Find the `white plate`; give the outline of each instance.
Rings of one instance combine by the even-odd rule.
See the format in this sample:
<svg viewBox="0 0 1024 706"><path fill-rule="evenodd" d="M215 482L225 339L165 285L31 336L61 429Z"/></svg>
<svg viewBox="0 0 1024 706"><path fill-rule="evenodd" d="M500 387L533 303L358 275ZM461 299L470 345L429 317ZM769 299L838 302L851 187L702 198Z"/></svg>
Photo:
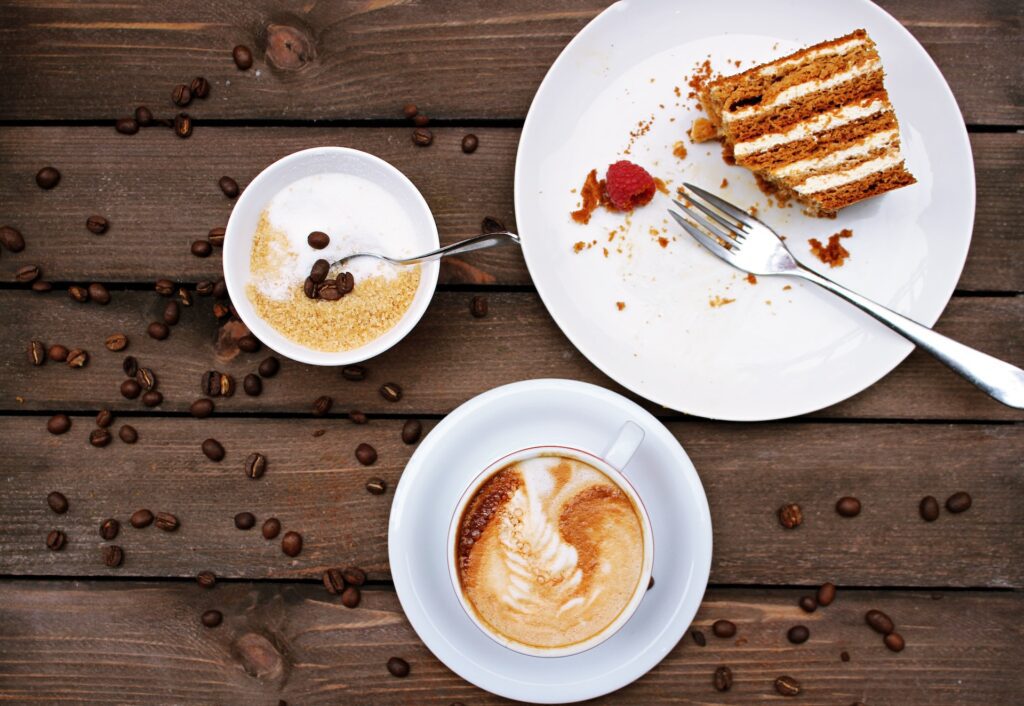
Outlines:
<svg viewBox="0 0 1024 706"><path fill-rule="evenodd" d="M389 526L389 561L396 590L406 616L427 647L455 673L482 688L502 696L537 703L563 703L596 697L631 683L659 663L684 634L700 604L709 576L712 533L707 500L695 469L678 442L660 422L636 404L601 387L567 380L532 380L499 387L468 401L442 420L421 443L403 473L392 504ZM650 514L656 550L653 574L656 582L627 624L601 645L574 656L553 658L527 656L503 647L480 631L462 609L449 577L446 545L450 520L463 490L480 471L507 452L534 445L569 445L601 454L627 419L645 428L645 440L624 470Z"/></svg>
<svg viewBox="0 0 1024 706"><path fill-rule="evenodd" d="M893 369L913 348L907 341L825 291L785 278L763 278L754 286L666 221L667 195L632 214L627 246L602 256L608 230L625 222L623 216L598 211L587 227L569 218L586 173L625 157L675 186L688 179L744 207L759 203L761 219L786 236L797 258L841 283L925 324L933 325L952 294L968 251L974 214L974 173L967 133L949 88L926 52L897 21L867 0L798 0L779 3L746 0L718 3L624 0L608 8L577 35L553 65L535 97L521 136L515 179L516 216L530 273L551 315L573 343L600 369L630 390L667 407L708 418L765 421L825 408L865 389ZM745 68L863 27L877 43L887 74L886 83L899 120L907 163L919 183L843 210L836 220L808 218L794 208L768 207L749 171L724 164L717 143L693 145L685 134L698 113L686 83L695 65L709 57L715 71L736 72L735 59ZM853 238L844 242L852 256L843 267L829 270L810 255L807 238L822 239L842 228L853 229ZM652 126L624 156L631 131L654 115ZM665 228L672 241L663 249L648 230ZM690 154L682 161L672 156L672 145L682 139ZM574 254L573 243L597 239L597 246ZM716 309L708 304L714 296L736 300Z"/></svg>

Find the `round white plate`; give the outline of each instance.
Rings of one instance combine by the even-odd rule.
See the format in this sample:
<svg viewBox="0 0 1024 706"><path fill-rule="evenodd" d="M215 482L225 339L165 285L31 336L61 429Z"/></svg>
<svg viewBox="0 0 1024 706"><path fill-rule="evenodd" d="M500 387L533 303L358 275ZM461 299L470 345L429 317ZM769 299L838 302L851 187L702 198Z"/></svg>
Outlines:
<svg viewBox="0 0 1024 706"><path fill-rule="evenodd" d="M398 596L411 625L431 651L453 671L479 687L505 697L538 703L563 703L596 697L631 683L659 663L684 634L700 604L709 576L712 537L710 516L704 491L693 465L675 438L659 421L636 404L601 387L567 380L532 380L499 387L470 400L443 419L421 443L403 473L392 504L389 526L389 561ZM639 424L646 432L645 440L624 470L650 513L655 542L654 585L627 624L601 645L574 656L552 658L525 656L500 645L479 630L462 609L447 570L447 536L451 517L465 487L480 471L505 453L533 445L569 445L601 454L627 419Z"/></svg>
<svg viewBox="0 0 1024 706"><path fill-rule="evenodd" d="M605 373L629 389L666 407L705 417L734 420L771 420L821 409L862 391L894 368L913 349L910 344L869 317L813 285L784 278L761 278L756 285L703 249L667 219L669 197L660 193L628 220L628 235L608 244L608 232L627 223L625 216L598 210L587 227L569 219L587 172L624 158L639 163L674 189L686 179L746 208L757 203L760 218L784 235L798 259L849 287L927 325L933 324L951 296L968 251L974 214L974 172L967 132L948 86L922 47L897 21L867 0L794 0L781 5L749 0L718 3L624 0L608 8L577 35L553 65L537 93L522 132L515 175L516 214L527 266L549 312L576 347ZM700 113L686 83L696 65L709 58L714 71L732 73L859 28L866 28L878 47L887 75L886 84L898 118L908 166L919 183L844 209L836 220L806 217L796 208L769 207L749 171L723 163L718 143L692 144L685 132ZM853 229L853 239L843 240L852 257L840 268L828 269L809 252L808 237L822 239L843 228ZM673 156L673 144L682 139L689 153L683 161ZM716 297L736 300L717 309L709 304ZM650 124L645 134L631 140L641 121ZM595 243L575 254L575 242ZM656 238L670 238L666 248Z"/></svg>

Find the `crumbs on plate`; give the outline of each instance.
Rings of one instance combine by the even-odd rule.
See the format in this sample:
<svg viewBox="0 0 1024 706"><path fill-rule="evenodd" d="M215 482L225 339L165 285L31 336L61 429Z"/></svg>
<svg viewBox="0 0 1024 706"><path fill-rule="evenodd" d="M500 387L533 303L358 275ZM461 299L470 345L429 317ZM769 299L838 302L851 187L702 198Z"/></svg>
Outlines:
<svg viewBox="0 0 1024 706"><path fill-rule="evenodd" d="M849 229L843 229L838 232L831 235L828 240L828 245L823 245L817 238L812 238L808 240L811 251L822 263L827 264L832 268L842 266L846 259L850 257L849 251L841 244L840 239L845 238L849 238L853 236L853 231Z"/></svg>

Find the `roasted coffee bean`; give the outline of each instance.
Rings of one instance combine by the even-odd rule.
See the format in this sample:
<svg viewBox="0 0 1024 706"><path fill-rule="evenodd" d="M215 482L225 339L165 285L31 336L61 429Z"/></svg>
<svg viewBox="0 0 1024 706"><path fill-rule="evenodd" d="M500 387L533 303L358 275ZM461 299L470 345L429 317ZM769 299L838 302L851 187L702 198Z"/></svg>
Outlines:
<svg viewBox="0 0 1024 706"><path fill-rule="evenodd" d="M155 516L155 526L162 530L169 532L172 532L178 529L179 525L178 519L172 514L164 512L158 512Z"/></svg>
<svg viewBox="0 0 1024 706"><path fill-rule="evenodd" d="M238 196L240 192L239 186L236 180L228 176L222 176L218 182L218 186L225 196L232 199Z"/></svg>
<svg viewBox="0 0 1024 706"><path fill-rule="evenodd" d="M320 258L315 261L311 268L310 274L309 276L312 281L317 284L324 282L329 271L330 265L326 259Z"/></svg>
<svg viewBox="0 0 1024 706"><path fill-rule="evenodd" d="M230 315L231 311L231 307L218 302L214 304L212 309L214 316L218 319L222 319Z"/></svg>
<svg viewBox="0 0 1024 706"><path fill-rule="evenodd" d="M115 125L116 132L126 135L135 135L139 130L139 123L132 117L123 117L116 120Z"/></svg>
<svg viewBox="0 0 1024 706"><path fill-rule="evenodd" d="M151 111L145 106L138 106L133 113L136 121L140 127L149 127L153 122L153 116Z"/></svg>
<svg viewBox="0 0 1024 706"><path fill-rule="evenodd" d="M89 356L87 352L81 349L75 348L69 351L66 363L70 368L83 368L88 364Z"/></svg>
<svg viewBox="0 0 1024 706"><path fill-rule="evenodd" d="M777 678L774 683L775 688L778 693L784 696L795 696L801 693L801 686L799 682L790 676L783 675Z"/></svg>
<svg viewBox="0 0 1024 706"><path fill-rule="evenodd" d="M89 301L89 292L87 288L76 285L70 285L68 289L69 296L78 303L84 303Z"/></svg>
<svg viewBox="0 0 1024 706"><path fill-rule="evenodd" d="M354 290L355 283L354 276L349 272L340 272L336 278L336 283L339 290L344 296Z"/></svg>
<svg viewBox="0 0 1024 706"><path fill-rule="evenodd" d="M184 287L178 287L178 296L182 306L188 307L192 306L192 297L189 291Z"/></svg>
<svg viewBox="0 0 1024 706"><path fill-rule="evenodd" d="M969 509L972 504L972 497L966 492L960 491L950 496L946 501L945 505L947 510L952 513L961 513Z"/></svg>
<svg viewBox="0 0 1024 706"><path fill-rule="evenodd" d="M157 386L158 382L154 372L150 369L145 367L138 367L135 378L140 385L146 390L154 390Z"/></svg>
<svg viewBox="0 0 1024 706"><path fill-rule="evenodd" d="M301 536L298 532L290 531L284 534L282 538L281 546L283 553L290 557L296 557L301 553L303 541Z"/></svg>
<svg viewBox="0 0 1024 706"><path fill-rule="evenodd" d="M87 218L86 227L91 233L99 235L104 233L108 230L109 222L103 216L97 215L93 215Z"/></svg>
<svg viewBox="0 0 1024 706"><path fill-rule="evenodd" d="M219 379L219 383L220 395L226 397L232 397L235 391L235 381L232 375L221 373Z"/></svg>
<svg viewBox="0 0 1024 706"><path fill-rule="evenodd" d="M350 585L359 587L365 583L366 575L364 571L357 567L347 567L343 569L342 574L346 583Z"/></svg>
<svg viewBox="0 0 1024 706"><path fill-rule="evenodd" d="M46 427L49 433L56 435L64 434L71 428L72 424L70 417L67 414L59 413L52 416L47 422Z"/></svg>
<svg viewBox="0 0 1024 706"><path fill-rule="evenodd" d="M343 296L337 285L336 281L332 281L324 282L318 285L317 290L317 294L318 298L328 301L337 301Z"/></svg>
<svg viewBox="0 0 1024 706"><path fill-rule="evenodd" d="M182 112L175 116L173 125L175 133L179 138L187 138L192 134L193 124L191 117L186 113Z"/></svg>
<svg viewBox="0 0 1024 706"><path fill-rule="evenodd" d="M248 530L254 527L256 520L255 516L250 512L240 512L234 516L234 523L236 528L242 530Z"/></svg>
<svg viewBox="0 0 1024 706"><path fill-rule="evenodd" d="M430 123L430 119L426 114L422 113L418 113L413 119L413 124L417 127L426 127Z"/></svg>
<svg viewBox="0 0 1024 706"><path fill-rule="evenodd" d="M53 287L52 283L40 280L37 280L31 284L31 290L36 293L47 293L52 291Z"/></svg>
<svg viewBox="0 0 1024 706"><path fill-rule="evenodd" d="M940 510L938 502L936 498L932 496L926 496L920 501L919 510L922 519L928 522L932 522L938 519Z"/></svg>
<svg viewBox="0 0 1024 706"><path fill-rule="evenodd" d="M408 103L403 106L403 113L406 118L411 120L417 115L418 109L416 105L412 103Z"/></svg>
<svg viewBox="0 0 1024 706"><path fill-rule="evenodd" d="M219 396L221 388L220 379L221 375L218 371L210 370L204 373L201 378L201 392L210 396Z"/></svg>
<svg viewBox="0 0 1024 706"><path fill-rule="evenodd" d="M144 405L148 407L154 407L158 406L162 403L163 399L162 393L156 390L150 390L143 393L141 400Z"/></svg>
<svg viewBox="0 0 1024 706"><path fill-rule="evenodd" d="M481 226L481 233L484 234L507 231L505 225L497 219L491 216L486 216L482 219Z"/></svg>
<svg viewBox="0 0 1024 706"><path fill-rule="evenodd" d="M194 240L190 247L191 254L197 257L204 258L210 256L212 253L213 246L208 240Z"/></svg>
<svg viewBox="0 0 1024 706"><path fill-rule="evenodd" d="M402 429L401 434L402 441L407 444L414 444L420 439L422 432L422 425L420 421L415 419L410 419L405 422Z"/></svg>
<svg viewBox="0 0 1024 706"><path fill-rule="evenodd" d="M840 653L840 658L842 662L849 662L850 660L850 654L846 651L845 650Z"/></svg>
<svg viewBox="0 0 1024 706"><path fill-rule="evenodd" d="M830 582L826 582L819 587L816 597L816 603L821 606L825 607L830 605L834 601L836 594L836 586Z"/></svg>
<svg viewBox="0 0 1024 706"><path fill-rule="evenodd" d="M866 612L865 617L866 623L874 630L884 635L891 633L894 629L894 624L890 617L881 611L872 609Z"/></svg>
<svg viewBox="0 0 1024 706"><path fill-rule="evenodd" d="M345 582L340 569L332 568L325 571L322 576L322 581L328 593L335 595L342 592L345 587Z"/></svg>
<svg viewBox="0 0 1024 706"><path fill-rule="evenodd" d="M205 589L212 589L216 583L216 575L211 571L202 571L197 574L196 579L198 585Z"/></svg>
<svg viewBox="0 0 1024 706"><path fill-rule="evenodd" d="M736 626L733 622L726 620L716 620L712 626L712 630L715 636L722 638L730 638L734 636L737 630Z"/></svg>
<svg viewBox="0 0 1024 706"><path fill-rule="evenodd" d="M116 333L107 337L105 341L105 347L112 352L118 352L124 350L127 346L129 341L126 335L120 333Z"/></svg>
<svg viewBox="0 0 1024 706"><path fill-rule="evenodd" d="M258 367L258 374L264 378L272 378L277 374L280 368L280 362L275 356L270 356L261 361Z"/></svg>
<svg viewBox="0 0 1024 706"><path fill-rule="evenodd" d="M720 692L725 692L730 690L733 682L733 676L730 668L726 666L720 666L715 670L713 678L713 685L716 690Z"/></svg>
<svg viewBox="0 0 1024 706"><path fill-rule="evenodd" d="M212 295L217 299L222 300L228 298L228 292L226 283L224 279L220 278L213 285Z"/></svg>
<svg viewBox="0 0 1024 706"><path fill-rule="evenodd" d="M66 542L66 537L65 533L59 530L51 530L47 536L46 540L46 544L49 549L53 551L58 551L62 550Z"/></svg>
<svg viewBox="0 0 1024 706"><path fill-rule="evenodd" d="M383 495L386 491L386 484L384 480L379 478L371 478L366 481L365 487L368 492L374 495Z"/></svg>
<svg viewBox="0 0 1024 706"><path fill-rule="evenodd" d="M12 253L21 252L25 246L25 241L21 233L16 228L9 226L2 226L0 229L0 243Z"/></svg>
<svg viewBox="0 0 1024 706"><path fill-rule="evenodd" d="M798 625L789 629L787 633L787 639L794 644L801 644L807 641L809 637L809 630L806 626Z"/></svg>
<svg viewBox="0 0 1024 706"><path fill-rule="evenodd" d="M225 456L225 451L223 446L216 440L212 438L206 438L201 445L201 449L204 455L209 459L215 462L221 462Z"/></svg>
<svg viewBox="0 0 1024 706"><path fill-rule="evenodd" d="M226 236L226 229L223 227L214 227L208 231L208 240L213 246L222 247Z"/></svg>
<svg viewBox="0 0 1024 706"><path fill-rule="evenodd" d="M361 593L359 588L350 585L343 590L341 596L341 603L348 608L355 608L359 605L361 598Z"/></svg>
<svg viewBox="0 0 1024 706"><path fill-rule="evenodd" d="M349 365L343 367L341 371L342 375L346 380L353 381L360 381L365 380L367 373L366 368L360 365Z"/></svg>
<svg viewBox="0 0 1024 706"><path fill-rule="evenodd" d="M307 242L310 247L318 250L326 248L330 244L330 239L328 234L322 231L312 231L307 237Z"/></svg>
<svg viewBox="0 0 1024 706"><path fill-rule="evenodd" d="M180 306L176 300L171 300L166 303L162 316L164 323L170 326L176 325L180 320Z"/></svg>
<svg viewBox="0 0 1024 706"><path fill-rule="evenodd" d="M255 374L247 374L243 380L243 389L246 394L250 396L259 396L262 391L262 382L260 377Z"/></svg>
<svg viewBox="0 0 1024 706"><path fill-rule="evenodd" d="M133 356L129 355L123 358L122 367L125 374L130 377L135 377L139 371L137 359Z"/></svg>
<svg viewBox="0 0 1024 706"><path fill-rule="evenodd" d="M90 298L93 302L101 305L105 305L109 303L111 299L109 292L104 285L97 283L91 283L88 287L88 291Z"/></svg>
<svg viewBox="0 0 1024 706"><path fill-rule="evenodd" d="M112 439L110 432L106 429L95 429L90 434L89 441L92 446L100 448L105 447L109 444Z"/></svg>
<svg viewBox="0 0 1024 706"><path fill-rule="evenodd" d="M190 82L189 89L194 98L205 99L209 96L210 90L210 84L204 77L196 77Z"/></svg>
<svg viewBox="0 0 1024 706"><path fill-rule="evenodd" d="M470 304L470 313L475 318L483 318L487 316L488 312L488 301L485 297L477 295L472 298Z"/></svg>
<svg viewBox="0 0 1024 706"><path fill-rule="evenodd" d="M886 635L883 638L884 643L891 651L898 652L902 651L905 647L905 640L898 632L892 632Z"/></svg>
<svg viewBox="0 0 1024 706"><path fill-rule="evenodd" d="M356 410L349 411L349 418L354 424L358 424L360 425L368 423L368 419L366 415L360 411Z"/></svg>
<svg viewBox="0 0 1024 706"><path fill-rule="evenodd" d="M126 424L120 427L118 433L119 438L126 444L133 444L137 442L138 438L138 434L135 428L130 425Z"/></svg>
<svg viewBox="0 0 1024 706"><path fill-rule="evenodd" d="M249 353L258 352L261 347L260 341L253 334L246 334L238 339L237 345L241 351Z"/></svg>
<svg viewBox="0 0 1024 706"><path fill-rule="evenodd" d="M362 465L367 466L374 464L378 458L376 450L370 445L366 443L361 443L356 447L355 454L356 458Z"/></svg>
<svg viewBox="0 0 1024 706"><path fill-rule="evenodd" d="M398 402L402 397L403 392L401 387L397 383L389 382L380 387L379 392L384 399L390 402Z"/></svg>
<svg viewBox="0 0 1024 706"><path fill-rule="evenodd" d="M778 517L781 525L787 529L792 529L798 527L802 522L803 517L800 506L796 504L788 504L781 507L778 512Z"/></svg>
<svg viewBox="0 0 1024 706"><path fill-rule="evenodd" d="M277 518L271 517L264 522L261 529L263 537L268 540L276 538L279 534L281 529L281 523Z"/></svg>
<svg viewBox="0 0 1024 706"><path fill-rule="evenodd" d="M211 609L202 613L201 617L201 621L204 626L208 628L214 628L220 625L223 620L223 615L219 610Z"/></svg>
<svg viewBox="0 0 1024 706"><path fill-rule="evenodd" d="M414 144L421 147L425 147L431 145L433 141L433 135L431 131L424 127L419 127L412 131L412 140Z"/></svg>
<svg viewBox="0 0 1024 706"><path fill-rule="evenodd" d="M851 518L857 516L861 510L861 503L856 497L846 496L839 499L836 504L836 510L838 514L844 517Z"/></svg>
<svg viewBox="0 0 1024 706"><path fill-rule="evenodd" d="M67 512L69 505L67 498L63 494L58 491L53 491L47 495L47 504L54 513L59 514L63 514Z"/></svg>
<svg viewBox="0 0 1024 706"><path fill-rule="evenodd" d="M115 538L119 532L120 528L119 522L116 519L110 518L103 521L100 526L99 532L102 539L109 541Z"/></svg>
<svg viewBox="0 0 1024 706"><path fill-rule="evenodd" d="M175 285L170 279L158 279L155 284L155 291L163 296L169 297L173 295L175 290Z"/></svg>
<svg viewBox="0 0 1024 706"><path fill-rule="evenodd" d="M393 676L401 678L407 676L410 671L410 666L408 662L401 658L397 657L392 657L388 659L386 666L389 673Z"/></svg>
<svg viewBox="0 0 1024 706"><path fill-rule="evenodd" d="M476 135L472 134L467 134L462 139L461 147L464 153L469 154L475 152L478 147L479 141Z"/></svg>
<svg viewBox="0 0 1024 706"><path fill-rule="evenodd" d="M49 359L56 362L66 362L69 351L65 346L59 344L55 344L50 346L46 353Z"/></svg>
<svg viewBox="0 0 1024 706"><path fill-rule="evenodd" d="M329 396L320 396L314 401L312 409L313 415L317 417L323 417L329 412L333 404L333 399Z"/></svg>
<svg viewBox="0 0 1024 706"><path fill-rule="evenodd" d="M312 278L308 277L304 281L303 286L303 290L304 294L307 298L314 299L317 297L317 286L315 282L313 282Z"/></svg>
<svg viewBox="0 0 1024 706"><path fill-rule="evenodd" d="M113 413L109 409L104 409L97 412L96 423L99 428L107 428L112 424L114 417Z"/></svg>
<svg viewBox="0 0 1024 706"><path fill-rule="evenodd" d="M141 394L142 389L138 382L134 379L130 378L122 382L120 389L121 394L128 399L136 399Z"/></svg>
<svg viewBox="0 0 1024 706"><path fill-rule="evenodd" d="M253 65L253 56L251 51L247 46L241 45L236 45L232 51L233 59L237 67L241 70L248 70Z"/></svg>
<svg viewBox="0 0 1024 706"><path fill-rule="evenodd" d="M192 93L189 86L183 84L179 84L173 88L171 97L174 104L180 107L184 107L190 104L192 100Z"/></svg>
<svg viewBox="0 0 1024 706"><path fill-rule="evenodd" d="M41 168L35 178L37 185L44 190L48 190L54 188L59 182L61 178L60 172L55 168L51 166Z"/></svg>
<svg viewBox="0 0 1024 706"><path fill-rule="evenodd" d="M246 474L249 478L256 479L260 478L265 473L267 462L266 458L262 453L256 452L249 455L246 460L244 465Z"/></svg>
<svg viewBox="0 0 1024 706"><path fill-rule="evenodd" d="M214 283L207 281L199 281L196 286L196 291L198 295L203 296L208 296L213 295L215 287Z"/></svg>
<svg viewBox="0 0 1024 706"><path fill-rule="evenodd" d="M46 349L42 342L33 339L28 346L28 357L33 366L40 366L44 364L46 360Z"/></svg>
<svg viewBox="0 0 1024 706"><path fill-rule="evenodd" d="M39 267L35 265L24 265L16 270L14 279L20 283L30 283L39 278L41 271Z"/></svg>
<svg viewBox="0 0 1024 706"><path fill-rule="evenodd" d="M132 514L129 521L132 526L137 529L148 527L154 520L154 515L149 509L139 509Z"/></svg>

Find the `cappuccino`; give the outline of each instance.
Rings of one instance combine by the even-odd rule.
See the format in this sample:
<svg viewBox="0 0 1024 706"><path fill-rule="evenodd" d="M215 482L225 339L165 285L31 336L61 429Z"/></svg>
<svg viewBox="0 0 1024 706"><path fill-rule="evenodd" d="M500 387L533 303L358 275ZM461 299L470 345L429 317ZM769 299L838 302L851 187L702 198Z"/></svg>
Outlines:
<svg viewBox="0 0 1024 706"><path fill-rule="evenodd" d="M616 621L633 599L644 571L645 549L644 525L632 499L605 473L576 458L557 455L539 455L510 463L496 471L481 485L462 511L453 552L460 590L479 621L501 638L539 650L566 648L598 636Z"/></svg>

